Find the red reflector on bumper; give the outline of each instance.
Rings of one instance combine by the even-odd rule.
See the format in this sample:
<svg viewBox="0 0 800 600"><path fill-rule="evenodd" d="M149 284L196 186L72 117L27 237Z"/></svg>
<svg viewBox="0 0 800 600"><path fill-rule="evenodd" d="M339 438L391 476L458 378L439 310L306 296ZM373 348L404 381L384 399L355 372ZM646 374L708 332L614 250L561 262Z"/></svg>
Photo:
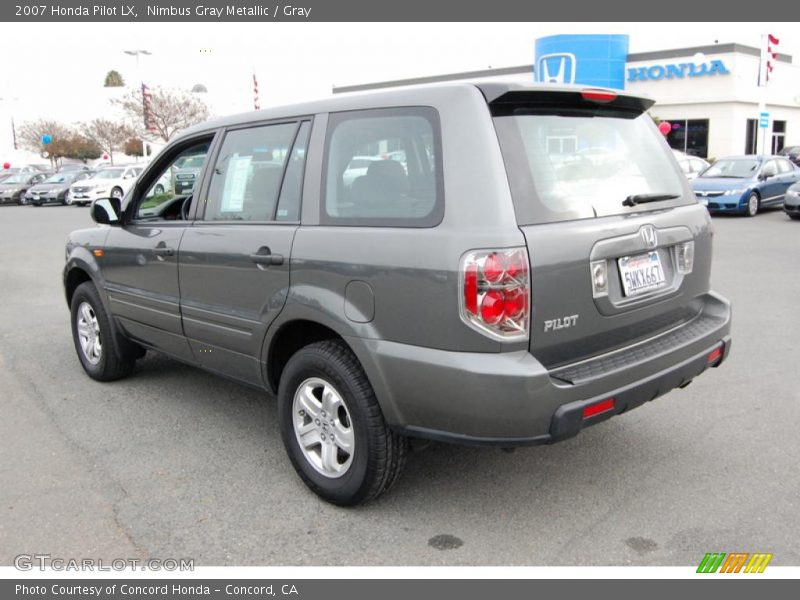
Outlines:
<svg viewBox="0 0 800 600"><path fill-rule="evenodd" d="M615 403L615 398L611 398L588 406L583 409L583 419L587 419L594 416L614 409Z"/></svg>
<svg viewBox="0 0 800 600"><path fill-rule="evenodd" d="M707 359L707 363L714 363L722 357L723 351L722 346L714 350L708 354Z"/></svg>

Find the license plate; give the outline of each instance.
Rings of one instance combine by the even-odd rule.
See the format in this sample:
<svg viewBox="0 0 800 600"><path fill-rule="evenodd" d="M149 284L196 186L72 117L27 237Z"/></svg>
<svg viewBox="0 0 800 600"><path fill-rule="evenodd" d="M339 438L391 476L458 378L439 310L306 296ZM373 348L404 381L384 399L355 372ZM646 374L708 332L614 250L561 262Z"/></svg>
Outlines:
<svg viewBox="0 0 800 600"><path fill-rule="evenodd" d="M625 296L631 296L655 290L664 286L666 282L664 273L658 252L654 251L645 254L618 258L618 263Z"/></svg>

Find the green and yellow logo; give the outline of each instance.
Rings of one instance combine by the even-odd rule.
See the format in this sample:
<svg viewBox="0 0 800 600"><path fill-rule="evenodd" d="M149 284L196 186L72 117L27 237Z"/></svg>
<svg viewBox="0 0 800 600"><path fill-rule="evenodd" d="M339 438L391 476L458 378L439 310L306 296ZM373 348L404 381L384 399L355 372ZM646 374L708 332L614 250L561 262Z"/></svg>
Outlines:
<svg viewBox="0 0 800 600"><path fill-rule="evenodd" d="M706 553L699 565L696 572L699 573L763 573L773 556L773 553L718 553Z"/></svg>

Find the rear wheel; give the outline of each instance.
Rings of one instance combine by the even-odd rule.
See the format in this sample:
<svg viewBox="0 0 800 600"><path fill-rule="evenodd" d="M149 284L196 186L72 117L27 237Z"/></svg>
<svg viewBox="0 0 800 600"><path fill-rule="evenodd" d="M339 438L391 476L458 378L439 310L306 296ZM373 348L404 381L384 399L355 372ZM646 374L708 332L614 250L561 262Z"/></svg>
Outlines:
<svg viewBox="0 0 800 600"><path fill-rule="evenodd" d="M84 369L89 376L98 381L111 381L125 377L132 372L137 357L143 354L139 346L115 333L95 286L89 282L85 282L76 288L71 301L71 315L73 339L76 351Z"/></svg>
<svg viewBox="0 0 800 600"><path fill-rule="evenodd" d="M760 206L760 200L758 194L752 191L748 198L746 208L745 214L749 217L754 217L758 213Z"/></svg>
<svg viewBox="0 0 800 600"><path fill-rule="evenodd" d="M293 466L306 485L322 498L337 505L350 506L376 498L389 489L398 478L404 465L408 448L407 440L387 427L371 386L358 360L342 341L328 340L306 346L293 355L286 365L280 380L278 398L282 437Z"/></svg>

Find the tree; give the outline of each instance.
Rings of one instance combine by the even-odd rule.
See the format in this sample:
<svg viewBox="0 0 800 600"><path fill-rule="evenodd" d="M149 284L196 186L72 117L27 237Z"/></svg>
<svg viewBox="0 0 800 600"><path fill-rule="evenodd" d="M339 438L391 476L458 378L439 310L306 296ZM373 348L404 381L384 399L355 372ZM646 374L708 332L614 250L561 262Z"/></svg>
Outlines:
<svg viewBox="0 0 800 600"><path fill-rule="evenodd" d="M115 70L111 70L106 74L105 80L104 87L124 87L125 83L124 80L119 72Z"/></svg>
<svg viewBox="0 0 800 600"><path fill-rule="evenodd" d="M167 142L179 131L208 119L209 115L208 106L199 98L187 92L162 88L153 88L151 92L149 114L149 120L152 125L150 133L157 136ZM141 89L133 89L124 98L111 101L122 108L134 129L143 134L146 130L143 98Z"/></svg>
<svg viewBox="0 0 800 600"><path fill-rule="evenodd" d="M66 151L64 157L80 160L85 163L88 160L93 160L101 157L103 152L101 148L96 143L84 136L80 135L76 135L68 140Z"/></svg>
<svg viewBox="0 0 800 600"><path fill-rule="evenodd" d="M74 135L68 126L53 120L44 119L22 123L18 130L17 136L20 147L41 154L46 153L53 167L60 158L67 155L69 141ZM52 143L45 145L42 141L43 135L49 135Z"/></svg>
<svg viewBox="0 0 800 600"><path fill-rule="evenodd" d="M126 124L104 119L95 119L84 126L86 137L104 152L108 153L112 166L114 152L123 149L132 132Z"/></svg>
<svg viewBox="0 0 800 600"><path fill-rule="evenodd" d="M131 137L125 142L124 149L124 153L129 156L135 156L139 157L143 156L143 144L142 140L136 137Z"/></svg>

